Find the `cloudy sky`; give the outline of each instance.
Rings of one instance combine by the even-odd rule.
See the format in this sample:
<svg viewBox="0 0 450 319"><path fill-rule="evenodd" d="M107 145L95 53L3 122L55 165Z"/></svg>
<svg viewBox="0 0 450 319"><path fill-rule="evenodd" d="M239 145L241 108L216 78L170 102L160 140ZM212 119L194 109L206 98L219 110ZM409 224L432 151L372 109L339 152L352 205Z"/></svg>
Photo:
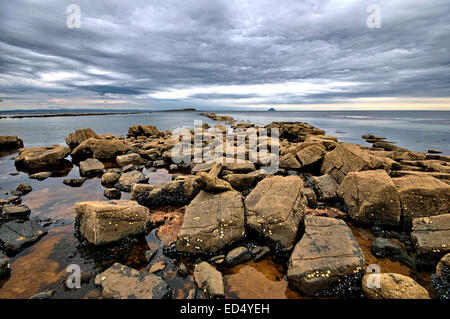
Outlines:
<svg viewBox="0 0 450 319"><path fill-rule="evenodd" d="M190 107L201 109L265 109L271 106L284 109L450 109L450 0L371 0L367 1L261 0L135 0L82 1L74 0L15 0L0 2L0 109L73 108L160 109ZM81 8L81 28L67 28L67 7L73 3ZM366 21L371 14L366 8L374 3L380 6L381 28L368 28Z"/></svg>

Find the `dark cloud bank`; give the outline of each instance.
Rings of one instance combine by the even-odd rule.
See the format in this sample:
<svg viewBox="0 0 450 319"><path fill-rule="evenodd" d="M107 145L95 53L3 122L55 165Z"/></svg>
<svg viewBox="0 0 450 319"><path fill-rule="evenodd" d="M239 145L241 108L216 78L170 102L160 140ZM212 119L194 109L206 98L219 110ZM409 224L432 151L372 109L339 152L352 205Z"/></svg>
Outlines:
<svg viewBox="0 0 450 319"><path fill-rule="evenodd" d="M324 1L263 1L211 1L173 0L155 1L63 1L57 0L25 1L1 1L0 9L0 108L88 107L133 108L159 109L172 107L229 108L264 106L271 104L294 105L344 104L350 101L385 98L414 101L449 100L450 94L450 0ZM370 29L366 26L367 6L376 2L381 8L381 29ZM68 29L66 8L73 2L81 7L81 29Z"/></svg>

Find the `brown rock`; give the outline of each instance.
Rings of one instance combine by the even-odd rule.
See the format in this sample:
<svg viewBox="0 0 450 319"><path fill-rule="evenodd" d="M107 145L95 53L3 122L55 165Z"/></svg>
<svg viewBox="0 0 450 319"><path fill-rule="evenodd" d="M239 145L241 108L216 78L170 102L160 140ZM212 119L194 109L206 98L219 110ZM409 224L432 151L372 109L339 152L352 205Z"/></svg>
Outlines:
<svg viewBox="0 0 450 319"><path fill-rule="evenodd" d="M40 170L40 169L57 167L62 165L66 162L65 159L69 154L69 150L67 147L56 145L49 147L40 147L24 148L20 150L18 155L15 160L15 165L18 169L31 170Z"/></svg>
<svg viewBox="0 0 450 319"><path fill-rule="evenodd" d="M71 133L67 136L65 140L70 149L72 150L82 143L84 141L90 138L99 138L99 136L90 128L86 128L84 129L80 129L75 131L75 133Z"/></svg>
<svg viewBox="0 0 450 319"><path fill-rule="evenodd" d="M130 164L137 165L142 165L143 163L143 161L139 155L140 154L132 153L131 154L127 154L118 156L116 158L116 162L120 168Z"/></svg>
<svg viewBox="0 0 450 319"><path fill-rule="evenodd" d="M16 136L0 136L0 151L6 151L18 149L23 147L23 141Z"/></svg>
<svg viewBox="0 0 450 319"><path fill-rule="evenodd" d="M93 176L102 175L105 168L103 164L99 160L92 158L90 158L86 160L79 163L80 173L81 176Z"/></svg>
<svg viewBox="0 0 450 319"><path fill-rule="evenodd" d="M319 177L313 176L312 178L312 182L318 196L318 200L321 201L331 201L335 199L336 199L338 186L336 182L331 176L327 174Z"/></svg>
<svg viewBox="0 0 450 319"><path fill-rule="evenodd" d="M71 152L72 158L76 161L80 161L84 160L88 158L94 158L98 159L102 161L115 161L116 156L125 154L129 150L129 146L123 141L119 139L102 139L90 138L84 141Z"/></svg>
<svg viewBox="0 0 450 319"><path fill-rule="evenodd" d="M195 266L194 271L194 278L196 282L198 287L203 290L203 291L208 297L212 299L224 298L224 288L222 274L207 262L201 262Z"/></svg>
<svg viewBox="0 0 450 319"><path fill-rule="evenodd" d="M126 134L130 137L131 136L138 137L136 136L155 137L159 137L163 136L163 133L158 130L155 126L151 125L137 125L130 127L128 130L128 134Z"/></svg>
<svg viewBox="0 0 450 319"><path fill-rule="evenodd" d="M450 214L445 214L437 216L418 218L413 218L412 225L411 240L418 254L428 259L434 260L438 260L447 253L450 253Z"/></svg>
<svg viewBox="0 0 450 319"><path fill-rule="evenodd" d="M298 159L299 159L302 166L307 166L316 163L321 160L324 156L326 152L326 150L324 146L315 145L311 145L299 151L297 154Z"/></svg>
<svg viewBox="0 0 450 319"><path fill-rule="evenodd" d="M403 275L392 273L381 273L379 274L371 274L365 275L362 279L362 287L365 296L370 299L430 299L427 290L421 286L411 278Z"/></svg>

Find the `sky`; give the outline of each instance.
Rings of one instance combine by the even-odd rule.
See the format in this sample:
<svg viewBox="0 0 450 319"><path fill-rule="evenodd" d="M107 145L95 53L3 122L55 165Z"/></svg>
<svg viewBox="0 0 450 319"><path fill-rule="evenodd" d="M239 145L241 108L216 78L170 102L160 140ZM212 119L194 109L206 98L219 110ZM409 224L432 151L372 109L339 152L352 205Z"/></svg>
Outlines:
<svg viewBox="0 0 450 319"><path fill-rule="evenodd" d="M110 0L106 1L52 0L15 0L0 2L0 110L57 108L134 109L159 110L191 107L203 110L256 110L274 107L278 110L329 110L434 109L450 110L450 0L376 0L362 1L344 0L305 1L293 0L158 0ZM73 3L80 8L80 28L68 28L74 25L74 12L67 9ZM379 28L368 28L367 21L375 18L379 18ZM379 15L368 8L372 3L377 5Z"/></svg>

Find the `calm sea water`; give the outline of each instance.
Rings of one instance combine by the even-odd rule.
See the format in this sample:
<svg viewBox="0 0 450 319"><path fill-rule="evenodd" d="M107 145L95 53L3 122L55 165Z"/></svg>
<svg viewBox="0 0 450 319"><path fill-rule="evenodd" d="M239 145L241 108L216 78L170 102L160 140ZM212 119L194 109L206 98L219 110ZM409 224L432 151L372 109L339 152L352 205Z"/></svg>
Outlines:
<svg viewBox="0 0 450 319"><path fill-rule="evenodd" d="M250 122L258 124L267 124L273 121L299 121L308 123L325 130L327 134L336 136L342 141L367 145L361 136L368 133L385 137L400 146L416 151L426 152L430 148L440 149L445 154L450 155L450 111L292 111L279 111L275 112L259 111L245 112L233 111L231 112L218 112L218 114L233 116L238 122ZM193 127L195 119L212 124L217 123L200 115L200 112L156 112L154 113L119 115L75 117L26 118L20 119L0 119L0 135L16 135L23 139L26 147L59 144L65 144L64 140L67 135L77 129L90 127L96 132L100 134L110 133L116 135L126 135L129 126L140 124L149 124L157 126L161 130L172 129L184 127Z"/></svg>

